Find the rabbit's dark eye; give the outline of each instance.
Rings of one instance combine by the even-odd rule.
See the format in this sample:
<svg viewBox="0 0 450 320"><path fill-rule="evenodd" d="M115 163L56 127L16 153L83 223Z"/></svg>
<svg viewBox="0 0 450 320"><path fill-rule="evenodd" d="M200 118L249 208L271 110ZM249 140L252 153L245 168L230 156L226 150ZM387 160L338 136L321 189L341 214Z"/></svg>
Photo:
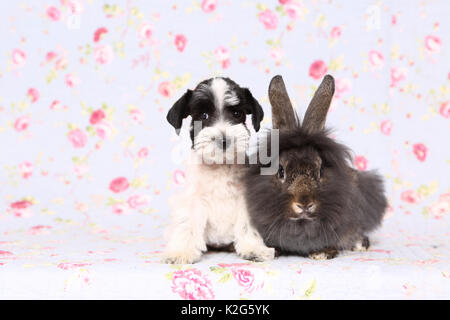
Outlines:
<svg viewBox="0 0 450 320"><path fill-rule="evenodd" d="M279 179L283 179L282 180L284 179L284 175L285 175L284 169L282 165L279 165L278 175Z"/></svg>

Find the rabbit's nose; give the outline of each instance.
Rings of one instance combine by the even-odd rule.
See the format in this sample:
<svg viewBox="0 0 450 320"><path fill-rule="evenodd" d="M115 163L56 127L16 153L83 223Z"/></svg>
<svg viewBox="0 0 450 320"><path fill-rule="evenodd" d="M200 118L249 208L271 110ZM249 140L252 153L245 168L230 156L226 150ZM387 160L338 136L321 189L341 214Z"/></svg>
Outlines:
<svg viewBox="0 0 450 320"><path fill-rule="evenodd" d="M314 211L316 207L314 203L312 202L308 203L305 207L306 211L309 212L314 212Z"/></svg>

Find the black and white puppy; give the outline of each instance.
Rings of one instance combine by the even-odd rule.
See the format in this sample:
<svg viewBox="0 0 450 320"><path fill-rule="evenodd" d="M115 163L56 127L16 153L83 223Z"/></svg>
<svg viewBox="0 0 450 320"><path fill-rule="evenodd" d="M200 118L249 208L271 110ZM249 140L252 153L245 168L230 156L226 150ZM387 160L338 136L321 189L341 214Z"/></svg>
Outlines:
<svg viewBox="0 0 450 320"><path fill-rule="evenodd" d="M260 105L247 88L242 88L229 78L217 77L200 82L194 90L189 90L172 106L167 115L167 120L179 133L184 118L191 116L190 134L192 142L192 148L186 171L186 183L183 192L173 197L170 202L171 208L171 221L166 235L168 240L163 260L168 263L193 263L199 260L203 252L207 251L207 246L216 247L228 247L233 244L236 252L241 257L258 261L273 259L275 249L266 247L258 232L251 225L247 211L241 178L248 168L245 164L250 135L250 132L245 123L247 114L251 114L253 127L258 132L264 114Z"/></svg>

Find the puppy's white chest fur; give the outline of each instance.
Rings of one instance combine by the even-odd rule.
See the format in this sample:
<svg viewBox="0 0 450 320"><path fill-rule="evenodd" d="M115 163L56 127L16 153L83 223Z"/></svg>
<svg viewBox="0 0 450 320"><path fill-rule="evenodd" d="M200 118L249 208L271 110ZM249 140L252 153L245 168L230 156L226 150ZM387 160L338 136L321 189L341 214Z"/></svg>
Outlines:
<svg viewBox="0 0 450 320"><path fill-rule="evenodd" d="M241 171L239 167L235 165L221 165L214 168L214 167L202 170L204 181L209 181L204 186L202 201L205 205L207 212L207 221L205 231L205 240L207 244L218 245L223 245L231 243L235 240L235 227L237 220L239 214L246 214L245 202L243 200L242 187L239 179L241 175Z"/></svg>
<svg viewBox="0 0 450 320"><path fill-rule="evenodd" d="M219 246L233 243L236 251L243 258L261 261L273 259L275 249L266 247L261 237L250 223L240 179L245 172L245 165L208 165L190 161L187 168L185 190L171 199L171 223L166 234L169 238L165 254L165 261L172 263L191 263L197 261L203 252L207 250L206 245ZM195 152L190 155L196 157Z"/></svg>
<svg viewBox="0 0 450 320"><path fill-rule="evenodd" d="M222 245L232 243L235 239L235 228L239 215L246 215L246 206L243 197L242 186L240 180L243 173L243 166L235 165L228 165L224 164L220 165L193 164L188 166L186 184L190 190L187 192L193 195L193 199L197 204L195 209L205 217L204 235L204 239L207 244L216 245Z"/></svg>

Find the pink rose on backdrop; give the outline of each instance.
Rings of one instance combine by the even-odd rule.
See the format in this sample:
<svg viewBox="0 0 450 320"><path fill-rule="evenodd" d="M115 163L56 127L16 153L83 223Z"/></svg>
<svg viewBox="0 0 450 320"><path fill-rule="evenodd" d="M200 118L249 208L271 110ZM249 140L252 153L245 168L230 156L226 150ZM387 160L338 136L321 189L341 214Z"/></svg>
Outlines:
<svg viewBox="0 0 450 320"><path fill-rule="evenodd" d="M220 46L215 49L214 53L218 61L222 61L226 60L230 58L230 52L227 48L223 46Z"/></svg>
<svg viewBox="0 0 450 320"><path fill-rule="evenodd" d="M83 10L84 8L81 0L69 0L67 1L65 0L61 2L68 7L71 14L80 14Z"/></svg>
<svg viewBox="0 0 450 320"><path fill-rule="evenodd" d="M32 103L33 103L37 102L40 96L39 92L38 90L34 88L29 88L27 92L27 96L30 98L31 102Z"/></svg>
<svg viewBox="0 0 450 320"><path fill-rule="evenodd" d="M282 5L288 4L289 3L293 1L294 0L279 0L279 3Z"/></svg>
<svg viewBox="0 0 450 320"><path fill-rule="evenodd" d="M292 19L297 19L300 15L300 14L302 7L303 6L298 3L294 2L289 2L285 4L285 11L288 16Z"/></svg>
<svg viewBox="0 0 450 320"><path fill-rule="evenodd" d="M214 294L212 290L212 286L210 280L205 276L197 269L189 269L185 270L178 270L173 272L172 280L172 284L171 288L174 293L178 293L180 297L186 300L209 300L214 299Z"/></svg>
<svg viewBox="0 0 450 320"><path fill-rule="evenodd" d="M62 106L61 102L58 100L53 100L55 101L51 101L53 102L51 103L49 108L52 110L59 110Z"/></svg>
<svg viewBox="0 0 450 320"><path fill-rule="evenodd" d="M129 203L117 203L112 206L112 212L117 215L128 215L132 213L132 211L128 204Z"/></svg>
<svg viewBox="0 0 450 320"><path fill-rule="evenodd" d="M438 53L441 51L442 43L441 39L438 37L430 35L428 35L427 37L426 35L424 42L426 50L431 53Z"/></svg>
<svg viewBox="0 0 450 320"><path fill-rule="evenodd" d="M447 102L442 103L440 109L439 108L439 113L445 118L450 118L450 101L445 101Z"/></svg>
<svg viewBox="0 0 450 320"><path fill-rule="evenodd" d="M58 263L57 267L63 270L68 270L77 268L86 267L92 265L91 263L81 263L67 262L63 262L59 264Z"/></svg>
<svg viewBox="0 0 450 320"><path fill-rule="evenodd" d="M31 227L27 232L28 234L35 235L40 235L49 234L52 228L51 226L38 225Z"/></svg>
<svg viewBox="0 0 450 320"><path fill-rule="evenodd" d="M98 42L102 39L103 35L107 33L108 31L108 29L104 27L100 27L102 28L98 28L94 33L94 37L93 38L94 42Z"/></svg>
<svg viewBox="0 0 450 320"><path fill-rule="evenodd" d="M406 78L406 69L403 68L393 67L391 69L391 86L395 86L401 81L405 80Z"/></svg>
<svg viewBox="0 0 450 320"><path fill-rule="evenodd" d="M127 190L129 187L130 186L128 181L126 177L118 177L111 181L109 188L112 192L116 193L120 193Z"/></svg>
<svg viewBox="0 0 450 320"><path fill-rule="evenodd" d="M382 68L384 64L384 58L382 54L378 51L374 50L370 50L372 51L369 51L368 56L369 61L372 67L377 68Z"/></svg>
<svg viewBox="0 0 450 320"><path fill-rule="evenodd" d="M284 52L282 48L278 47L272 47L270 51L270 56L276 61L274 62L279 62L283 57L284 56Z"/></svg>
<svg viewBox="0 0 450 320"><path fill-rule="evenodd" d="M95 124L95 128L97 136L102 139L106 139L111 137L113 132L113 127L110 122L104 121L102 121Z"/></svg>
<svg viewBox="0 0 450 320"><path fill-rule="evenodd" d="M325 75L327 71L327 67L324 61L320 60L316 60L310 65L309 72L309 76L316 80L320 79Z"/></svg>
<svg viewBox="0 0 450 320"><path fill-rule="evenodd" d="M129 112L132 120L136 122L137 123L142 123L145 118L145 116L144 112L139 109L134 109Z"/></svg>
<svg viewBox="0 0 450 320"><path fill-rule="evenodd" d="M25 65L26 61L26 56L25 52L19 49L13 49L11 55L13 64L17 66L18 67L22 67Z"/></svg>
<svg viewBox="0 0 450 320"><path fill-rule="evenodd" d="M148 148L144 147L142 147L138 152L138 154L137 154L139 158L145 158L149 155L149 151Z"/></svg>
<svg viewBox="0 0 450 320"><path fill-rule="evenodd" d="M335 83L335 94L336 98L340 98L343 94L350 91L352 87L352 84L350 79L344 78L342 79L337 79Z"/></svg>
<svg viewBox="0 0 450 320"><path fill-rule="evenodd" d="M18 218L28 218L32 216L32 212L28 209L34 204L30 201L26 200L22 200L11 203L10 208L8 211L13 215Z"/></svg>
<svg viewBox="0 0 450 320"><path fill-rule="evenodd" d="M438 202L436 202L432 204L427 208L429 213L436 219L439 219L443 217L446 213L450 212L450 200L446 199L445 197L441 196ZM450 194L446 194L449 195L450 195Z"/></svg>
<svg viewBox="0 0 450 320"><path fill-rule="evenodd" d="M80 129L73 129L75 130L71 130L68 134L68 138L69 140L75 148L80 148L84 147L87 143L88 138L85 132Z"/></svg>
<svg viewBox="0 0 450 320"><path fill-rule="evenodd" d="M222 68L225 69L229 67L231 63L230 57L230 53L229 49L223 46L220 46L215 49L214 54L216 57L217 61L221 63L222 64Z"/></svg>
<svg viewBox="0 0 450 320"><path fill-rule="evenodd" d="M101 109L97 109L99 110L96 110L91 113L90 120L89 119L90 124L94 125L98 123L104 119L106 118L104 111Z"/></svg>
<svg viewBox="0 0 450 320"><path fill-rule="evenodd" d="M272 11L270 9L266 9L266 10L260 12L258 16L259 21L264 25L265 29L270 30L276 29L276 28L278 24L278 18L276 14Z"/></svg>
<svg viewBox="0 0 450 320"><path fill-rule="evenodd" d="M422 200L422 196L417 192L413 190L407 190L401 193L401 200L411 204L415 204L421 201Z"/></svg>
<svg viewBox="0 0 450 320"><path fill-rule="evenodd" d="M392 122L389 120L385 120L381 122L380 126L380 130L382 134L386 135L390 135L392 128Z"/></svg>
<svg viewBox="0 0 450 320"><path fill-rule="evenodd" d="M439 219L443 217L443 215L450 212L450 193L447 193L440 195L439 200L428 207L428 210L433 217L437 219Z"/></svg>
<svg viewBox="0 0 450 320"><path fill-rule="evenodd" d="M127 202L130 208L136 209L137 208L148 205L150 201L150 197L146 195L133 195L128 198Z"/></svg>
<svg viewBox="0 0 450 320"><path fill-rule="evenodd" d="M15 130L19 132L24 131L29 127L30 121L30 117L26 116L22 116L22 117L17 118L14 124L14 126Z"/></svg>
<svg viewBox="0 0 450 320"><path fill-rule="evenodd" d="M67 86L72 88L78 85L79 85L80 81L78 77L74 74L68 73L70 74L66 74L65 78L65 82Z"/></svg>
<svg viewBox="0 0 450 320"><path fill-rule="evenodd" d="M86 163L77 163L79 164L75 164L73 169L75 174L79 177L81 178L82 177L88 172L89 168Z"/></svg>
<svg viewBox="0 0 450 320"><path fill-rule="evenodd" d="M153 28L151 24L147 23L143 23L139 28L138 32L139 36L142 40L146 40L150 39L153 33Z"/></svg>
<svg viewBox="0 0 450 320"><path fill-rule="evenodd" d="M66 68L68 63L67 58L63 56L59 59L55 61L55 70L62 70ZM67 78L66 81L67 83Z"/></svg>
<svg viewBox="0 0 450 320"><path fill-rule="evenodd" d="M233 278L236 280L239 286L244 287L245 292L251 293L264 287L264 283L265 277L265 273L263 270L257 269L250 270L247 268L234 267L231 269Z"/></svg>
<svg viewBox="0 0 450 320"><path fill-rule="evenodd" d="M363 156L355 156L354 161L354 163L357 169L361 171L365 171L367 169L368 165L368 160Z"/></svg>
<svg viewBox="0 0 450 320"><path fill-rule="evenodd" d="M174 183L178 185L183 185L185 182L185 175L184 171L178 169L174 171L173 176Z"/></svg>
<svg viewBox="0 0 450 320"><path fill-rule="evenodd" d="M60 20L61 16L59 9L53 6L52 6L48 8L47 9L46 14L51 20L56 21Z"/></svg>
<svg viewBox="0 0 450 320"><path fill-rule="evenodd" d="M49 53L48 51L45 57L46 62L50 62L56 57L57 57L58 54L57 53L53 51L49 51Z"/></svg>
<svg viewBox="0 0 450 320"><path fill-rule="evenodd" d="M10 207L13 209L26 209L32 206L32 202L27 200L19 200L21 201L17 201L10 204Z"/></svg>
<svg viewBox="0 0 450 320"><path fill-rule="evenodd" d="M164 97L168 98L172 96L175 90L175 86L171 83L167 81L166 81L159 83L158 90L159 94L160 94Z"/></svg>
<svg viewBox="0 0 450 320"><path fill-rule="evenodd" d="M33 164L30 162L26 161L24 162L19 164L18 167L20 174L23 177L21 178L27 179L32 176L33 170Z"/></svg>
<svg viewBox="0 0 450 320"><path fill-rule="evenodd" d="M342 31L341 27L337 26L336 26L332 28L330 32L330 36L332 39L336 39L340 37L342 33Z"/></svg>
<svg viewBox="0 0 450 320"><path fill-rule="evenodd" d="M107 64L111 63L114 57L114 53L110 45L99 45L101 46L97 46L94 50L94 58L97 63L103 64Z"/></svg>
<svg viewBox="0 0 450 320"><path fill-rule="evenodd" d="M217 0L203 0L201 4L201 7L204 12L207 13L213 12L216 9L218 2Z"/></svg>
<svg viewBox="0 0 450 320"><path fill-rule="evenodd" d="M233 268L232 270L232 274L235 279L239 285L247 288L252 286L252 285L254 281L254 277L253 273L249 270L245 269Z"/></svg>
<svg viewBox="0 0 450 320"><path fill-rule="evenodd" d="M413 152L416 157L419 161L423 162L426 160L427 154L427 148L424 144L420 143L418 143L413 145Z"/></svg>
<svg viewBox="0 0 450 320"><path fill-rule="evenodd" d="M187 42L187 38L182 34L177 34L175 37L175 41L174 39L175 45L176 47L179 52L183 52L186 46Z"/></svg>

